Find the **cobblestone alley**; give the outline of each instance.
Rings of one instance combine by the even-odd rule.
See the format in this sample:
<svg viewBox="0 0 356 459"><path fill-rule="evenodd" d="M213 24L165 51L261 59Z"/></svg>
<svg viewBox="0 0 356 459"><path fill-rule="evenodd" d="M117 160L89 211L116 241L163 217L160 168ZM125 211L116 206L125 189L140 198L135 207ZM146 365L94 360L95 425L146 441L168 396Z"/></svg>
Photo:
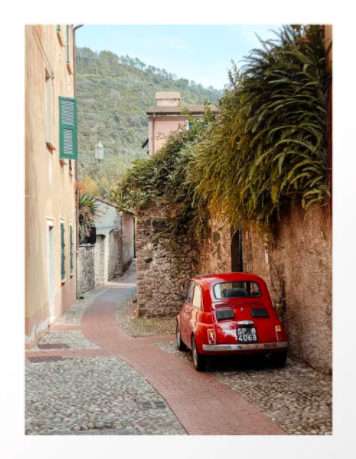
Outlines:
<svg viewBox="0 0 356 459"><path fill-rule="evenodd" d="M270 365L230 358L211 363L206 373L197 373L192 365L190 354L176 351L174 334L175 318L149 319L130 319L130 301L136 291L136 269L134 263L123 277L85 294L85 298L77 301L51 328L49 333L30 351L26 352L26 435L40 434L173 435L199 434L236 435L332 434L331 405L331 377L319 373L299 362L289 359L285 369L276 369Z"/></svg>

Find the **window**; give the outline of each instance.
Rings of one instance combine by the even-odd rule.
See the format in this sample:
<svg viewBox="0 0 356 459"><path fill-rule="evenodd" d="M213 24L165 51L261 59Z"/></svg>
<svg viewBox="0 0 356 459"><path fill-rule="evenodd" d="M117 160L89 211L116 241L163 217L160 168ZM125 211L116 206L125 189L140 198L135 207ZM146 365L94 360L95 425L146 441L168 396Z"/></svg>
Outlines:
<svg viewBox="0 0 356 459"><path fill-rule="evenodd" d="M71 223L70 225L70 274L72 277L73 273L73 227Z"/></svg>
<svg viewBox="0 0 356 459"><path fill-rule="evenodd" d="M60 226L60 230L61 258L61 282L65 282L65 238L64 234L65 234L64 222L62 221L61 220Z"/></svg>
<svg viewBox="0 0 356 459"><path fill-rule="evenodd" d="M193 301L192 303L193 307L200 309L201 305L201 291L200 286L196 285L195 288L194 292Z"/></svg>
<svg viewBox="0 0 356 459"><path fill-rule="evenodd" d="M52 80L51 76L49 72L46 67L45 72L45 112L46 134L46 143L48 147L51 151L54 150L53 141L53 89Z"/></svg>
<svg viewBox="0 0 356 459"><path fill-rule="evenodd" d="M72 98L59 97L59 102L60 138L60 159L70 159L77 160L77 100Z"/></svg>
<svg viewBox="0 0 356 459"><path fill-rule="evenodd" d="M195 284L194 282L190 282L188 288L186 298L185 302L192 303L193 295Z"/></svg>
<svg viewBox="0 0 356 459"><path fill-rule="evenodd" d="M233 281L231 282L227 282L216 284L214 286L214 294L217 299L230 298L257 297L261 297L261 292L259 287L257 283L249 281Z"/></svg>

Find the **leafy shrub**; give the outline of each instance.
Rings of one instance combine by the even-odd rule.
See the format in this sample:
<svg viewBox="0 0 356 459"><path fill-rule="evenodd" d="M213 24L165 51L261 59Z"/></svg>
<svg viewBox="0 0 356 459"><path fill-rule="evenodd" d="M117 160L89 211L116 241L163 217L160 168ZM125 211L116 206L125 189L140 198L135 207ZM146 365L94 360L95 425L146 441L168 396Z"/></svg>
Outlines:
<svg viewBox="0 0 356 459"><path fill-rule="evenodd" d="M278 214L281 207L300 202L305 209L325 205L329 194L327 183L326 113L331 76L327 69L326 58L330 48L326 51L320 26L284 26L275 40L261 41L262 48L253 50L247 58L244 67L239 70L234 65L230 73L230 85L219 105L221 115L210 135L199 147L190 176L191 183L196 183L197 194L205 196L214 211L224 214L235 229L242 222L253 222L268 228Z"/></svg>
<svg viewBox="0 0 356 459"><path fill-rule="evenodd" d="M185 180L195 155L195 150L206 134L207 128L214 120L214 116L207 107L203 120L196 120L189 116L190 124L190 130L179 130L171 134L161 149L151 159L137 160L133 163L133 167L127 172L122 182L118 183L111 193L111 200L117 204L120 210L139 212L152 205L166 205L172 209L172 215L167 222L167 230L171 236L170 240L172 247L177 237L184 235L189 238L192 244L199 242L207 236L209 229L209 215L206 199L195 194L195 184Z"/></svg>

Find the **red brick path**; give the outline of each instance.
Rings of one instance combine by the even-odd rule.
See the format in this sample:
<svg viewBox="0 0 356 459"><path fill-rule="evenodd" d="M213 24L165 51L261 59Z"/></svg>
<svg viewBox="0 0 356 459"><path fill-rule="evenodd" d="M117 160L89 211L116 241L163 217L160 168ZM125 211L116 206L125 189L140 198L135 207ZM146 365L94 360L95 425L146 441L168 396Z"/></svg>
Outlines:
<svg viewBox="0 0 356 459"><path fill-rule="evenodd" d="M277 425L237 393L219 381L212 375L196 372L193 365L150 344L174 339L174 336L169 336L142 338L132 338L118 327L115 316L115 309L120 293L120 288L111 287L95 299L87 309L82 318L81 328L84 335L90 340L102 348L100 351L119 357L141 373L147 380L165 399L186 430L188 434L222 435L281 435L285 434ZM82 351L71 351L52 351L51 355L66 355L72 352L84 353ZM100 350L86 350L88 354L98 355Z"/></svg>
<svg viewBox="0 0 356 459"><path fill-rule="evenodd" d="M61 356L65 358L76 358L116 356L126 362L142 374L153 387L162 395L186 430L189 435L203 434L208 435L285 435L285 432L237 393L209 374L196 372L193 365L180 358L165 352L152 344L160 342L174 340L175 336L159 336L140 338L132 338L119 328L115 316L115 309L123 288L135 284L123 284L119 286L111 286L91 303L83 315L80 327L67 325L51 327L57 330L74 330L81 329L83 333L89 340L98 345L102 349L64 350L56 350L41 352L26 352L26 358L33 357L40 357Z"/></svg>

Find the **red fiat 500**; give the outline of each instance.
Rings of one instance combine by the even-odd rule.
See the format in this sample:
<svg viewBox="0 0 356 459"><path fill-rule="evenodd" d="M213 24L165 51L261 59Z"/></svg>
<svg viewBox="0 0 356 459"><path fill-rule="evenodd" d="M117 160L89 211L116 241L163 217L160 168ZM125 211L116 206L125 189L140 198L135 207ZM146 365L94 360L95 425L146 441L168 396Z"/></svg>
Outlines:
<svg viewBox="0 0 356 459"><path fill-rule="evenodd" d="M178 350L184 350L188 348L192 350L194 364L197 371L204 371L206 363L206 357L210 355L245 354L267 354L272 353L276 366L282 367L286 364L288 342L285 329L278 318L275 310L266 284L263 279L253 274L243 273L229 273L227 274L212 274L197 276L190 280L183 306L177 318L176 336Z"/></svg>

